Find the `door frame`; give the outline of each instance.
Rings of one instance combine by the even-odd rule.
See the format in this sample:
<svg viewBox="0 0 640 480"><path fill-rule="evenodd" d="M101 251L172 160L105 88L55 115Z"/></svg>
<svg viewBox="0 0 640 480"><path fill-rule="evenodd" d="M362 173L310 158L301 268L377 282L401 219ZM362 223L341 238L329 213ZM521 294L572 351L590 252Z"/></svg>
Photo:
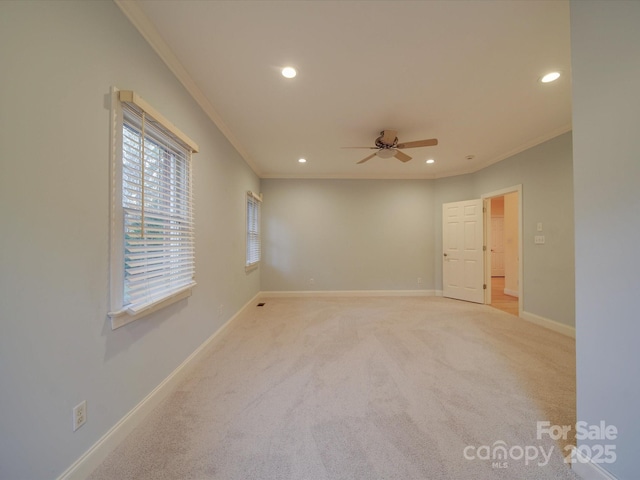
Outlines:
<svg viewBox="0 0 640 480"><path fill-rule="evenodd" d="M517 227L518 231L518 303L519 317L522 317L524 302L523 275L524 268L523 253L523 207L522 184L518 184L513 186L490 192L481 195L484 208L483 210L484 214L483 222L484 226L484 243L485 247L484 256L484 280L486 285L484 303L491 304L491 260L490 253L491 229L490 225L491 213L491 198L502 196L512 193L518 193L518 223Z"/></svg>

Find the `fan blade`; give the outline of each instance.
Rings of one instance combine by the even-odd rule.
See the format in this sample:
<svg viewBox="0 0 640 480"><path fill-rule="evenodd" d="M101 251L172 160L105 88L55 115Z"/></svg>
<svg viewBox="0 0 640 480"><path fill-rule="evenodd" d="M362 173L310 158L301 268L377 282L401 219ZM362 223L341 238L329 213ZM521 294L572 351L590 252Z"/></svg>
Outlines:
<svg viewBox="0 0 640 480"><path fill-rule="evenodd" d="M339 147L342 149L376 149L379 147L361 147L357 146L359 147Z"/></svg>
<svg viewBox="0 0 640 480"><path fill-rule="evenodd" d="M399 150L397 150L395 155L393 156L403 162L406 162L412 159L413 158L404 153Z"/></svg>
<svg viewBox="0 0 640 480"><path fill-rule="evenodd" d="M381 141L386 145L393 145L397 137L397 131L393 130L385 130L382 132L382 136Z"/></svg>
<svg viewBox="0 0 640 480"><path fill-rule="evenodd" d="M397 148L413 148L418 147L433 146L438 145L438 140L436 139L429 139L425 140L415 141L403 143L397 145Z"/></svg>
<svg viewBox="0 0 640 480"><path fill-rule="evenodd" d="M358 162L357 163L357 164L361 164L369 160L375 156L377 155L375 153L365 158Z"/></svg>

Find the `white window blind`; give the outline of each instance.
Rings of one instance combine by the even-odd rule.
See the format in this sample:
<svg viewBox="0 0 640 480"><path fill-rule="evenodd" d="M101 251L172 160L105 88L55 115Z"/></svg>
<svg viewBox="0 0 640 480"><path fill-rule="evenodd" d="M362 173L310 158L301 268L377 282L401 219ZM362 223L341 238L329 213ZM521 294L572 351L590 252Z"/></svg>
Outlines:
<svg viewBox="0 0 640 480"><path fill-rule="evenodd" d="M111 282L112 328L116 328L190 294L190 290L195 284L194 217L191 172L191 154L198 151L197 145L133 92L114 90L113 104L114 148L112 160Z"/></svg>
<svg viewBox="0 0 640 480"><path fill-rule="evenodd" d="M191 195L190 149L171 138L170 133L142 112L128 104L123 104L122 204L124 217L124 302L129 310L135 313L193 284L195 269L193 205Z"/></svg>
<svg viewBox="0 0 640 480"><path fill-rule="evenodd" d="M261 259L260 217L260 211L262 199L261 196L249 191L247 194L247 228L246 251L246 267L251 268L258 265Z"/></svg>

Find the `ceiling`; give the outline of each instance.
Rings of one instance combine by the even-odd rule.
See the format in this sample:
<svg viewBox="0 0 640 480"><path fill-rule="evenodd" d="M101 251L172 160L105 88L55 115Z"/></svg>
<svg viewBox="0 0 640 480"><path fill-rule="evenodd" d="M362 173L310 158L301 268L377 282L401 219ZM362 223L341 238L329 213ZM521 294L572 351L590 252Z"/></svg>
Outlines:
<svg viewBox="0 0 640 480"><path fill-rule="evenodd" d="M261 178L435 178L476 171L571 129L571 91L569 5L567 1L285 1L115 0L253 169ZM439 145L403 150L414 158L408 163L375 157L362 165L355 164L373 151L340 148L346 146L371 146L382 129L397 129L400 142L437 138ZM548 84L539 83L540 76L555 69L563 73L558 81ZM285 79L279 71L285 66L294 66L299 73L295 79ZM297 162L302 156L308 160L304 165ZM435 164L424 163L431 157Z"/></svg>

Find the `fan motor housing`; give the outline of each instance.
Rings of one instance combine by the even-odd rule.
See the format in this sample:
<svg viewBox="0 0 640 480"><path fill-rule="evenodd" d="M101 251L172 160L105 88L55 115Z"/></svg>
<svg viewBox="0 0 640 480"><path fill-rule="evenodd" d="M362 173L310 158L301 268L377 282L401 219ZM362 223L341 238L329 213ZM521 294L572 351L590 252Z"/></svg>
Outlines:
<svg viewBox="0 0 640 480"><path fill-rule="evenodd" d="M378 148L385 149L389 149L394 148L397 146L398 142L398 137L395 137L393 142L391 144L387 144L383 142L384 135L384 131L382 131L381 133L380 131L380 136L375 140L375 144Z"/></svg>

